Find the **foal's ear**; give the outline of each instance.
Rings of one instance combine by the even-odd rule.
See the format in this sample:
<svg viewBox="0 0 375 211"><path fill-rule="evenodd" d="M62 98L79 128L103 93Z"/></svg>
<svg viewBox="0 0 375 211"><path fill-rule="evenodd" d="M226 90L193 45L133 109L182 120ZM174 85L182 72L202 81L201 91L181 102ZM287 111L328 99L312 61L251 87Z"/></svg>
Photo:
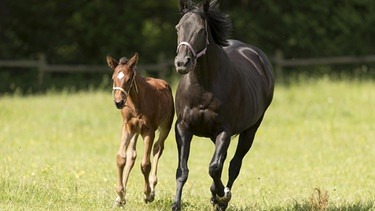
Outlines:
<svg viewBox="0 0 375 211"><path fill-rule="evenodd" d="M131 69L134 68L138 61L138 53L135 53L133 57L129 60L127 64L128 64L128 65Z"/></svg>
<svg viewBox="0 0 375 211"><path fill-rule="evenodd" d="M107 56L106 58L108 66L113 69L115 69L117 66L118 64L119 63L110 56Z"/></svg>

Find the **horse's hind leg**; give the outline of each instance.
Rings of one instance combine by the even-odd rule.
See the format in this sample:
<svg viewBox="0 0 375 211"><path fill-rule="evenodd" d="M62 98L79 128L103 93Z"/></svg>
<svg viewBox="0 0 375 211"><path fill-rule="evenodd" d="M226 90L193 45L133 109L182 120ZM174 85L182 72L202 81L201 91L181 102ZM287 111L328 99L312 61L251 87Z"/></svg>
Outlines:
<svg viewBox="0 0 375 211"><path fill-rule="evenodd" d="M250 149L252 145L254 138L256 132L263 118L263 116L262 116L255 125L244 131L240 134L238 143L235 154L232 159L229 166L229 177L227 185L228 190L229 192L232 187L234 182L238 176L242 165L242 161L244 157Z"/></svg>
<svg viewBox="0 0 375 211"><path fill-rule="evenodd" d="M150 132L148 133L143 137L144 141L144 154L143 159L141 163L141 169L142 173L144 176L145 183L144 190L144 199L146 203L149 202L150 202L150 197L151 189L149 181L149 175L151 170L151 166L150 157L152 146L154 139L155 135L155 131Z"/></svg>

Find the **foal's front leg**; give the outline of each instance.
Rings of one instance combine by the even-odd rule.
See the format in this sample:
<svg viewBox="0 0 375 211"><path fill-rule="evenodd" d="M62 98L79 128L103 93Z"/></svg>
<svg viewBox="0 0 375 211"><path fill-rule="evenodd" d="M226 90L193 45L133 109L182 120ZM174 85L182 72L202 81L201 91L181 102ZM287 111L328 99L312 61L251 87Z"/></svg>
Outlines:
<svg viewBox="0 0 375 211"><path fill-rule="evenodd" d="M155 131L150 131L145 135L143 136L144 142L144 154L143 159L141 163L141 170L144 176L145 183L144 190L144 200L146 203L151 202L154 200L154 193L151 193L151 189L149 179L151 168L150 156L153 143L155 135Z"/></svg>
<svg viewBox="0 0 375 211"><path fill-rule="evenodd" d="M131 169L134 165L134 161L136 157L135 145L137 140L138 134L129 134L126 130L124 125L122 132L121 142L117 156L118 175L117 182L117 187L116 191L118 196L117 197L115 201L115 206L124 206L126 203L125 197L126 191L126 186L128 179L129 174ZM125 167L125 171L124 170Z"/></svg>

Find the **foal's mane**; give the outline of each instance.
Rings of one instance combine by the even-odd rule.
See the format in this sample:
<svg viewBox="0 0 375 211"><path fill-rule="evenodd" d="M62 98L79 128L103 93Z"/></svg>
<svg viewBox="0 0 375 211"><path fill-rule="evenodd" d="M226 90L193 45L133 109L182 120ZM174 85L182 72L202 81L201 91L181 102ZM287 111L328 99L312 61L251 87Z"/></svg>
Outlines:
<svg viewBox="0 0 375 211"><path fill-rule="evenodd" d="M203 19L207 20L208 25L210 28L211 34L214 40L218 45L223 46L228 46L228 39L233 29L232 24L230 17L219 9L219 5L218 0L206 0L206 2L194 5L192 1L188 0L185 6L186 7L181 9L182 14L186 13L191 12L199 14ZM209 4L209 8L205 10L205 3Z"/></svg>

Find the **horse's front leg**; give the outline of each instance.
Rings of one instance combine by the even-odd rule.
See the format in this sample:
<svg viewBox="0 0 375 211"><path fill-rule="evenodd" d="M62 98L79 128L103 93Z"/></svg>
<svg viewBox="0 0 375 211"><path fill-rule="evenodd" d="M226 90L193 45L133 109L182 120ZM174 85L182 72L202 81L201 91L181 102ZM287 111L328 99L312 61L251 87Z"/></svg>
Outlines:
<svg viewBox="0 0 375 211"><path fill-rule="evenodd" d="M151 166L150 157L152 147L155 136L155 131L153 131L149 130L146 134L147 135L143 135L144 143L144 155L141 164L141 169L142 173L144 176L145 183L144 190L144 200L146 203L151 202L154 200L154 196L155 195L151 194L151 189L149 181L149 175L151 170Z"/></svg>
<svg viewBox="0 0 375 211"><path fill-rule="evenodd" d="M119 206L117 207L124 206L126 203L125 197L126 191L126 186L128 179L129 174L131 169L134 164L134 162L136 155L135 150L135 146L136 140L138 135L134 134L129 134L126 130L124 125L122 132L121 142L120 145L119 150L117 154L117 164L118 170L117 187L116 191L118 196L117 197L115 201L115 206ZM124 170L125 167L125 172Z"/></svg>
<svg viewBox="0 0 375 211"><path fill-rule="evenodd" d="M223 132L219 133L215 140L215 151L209 166L209 173L213 180L213 182L210 189L212 194L211 201L213 205L215 210L225 210L227 207L231 197L229 189L224 188L221 178L224 162L226 158L227 154L227 150L229 146L230 142L230 134L224 130Z"/></svg>
<svg viewBox="0 0 375 211"><path fill-rule="evenodd" d="M182 189L188 178L189 171L188 166L188 161L190 150L190 145L193 134L189 131L184 122L179 119L178 119L175 126L175 133L178 152L178 167L176 171L176 181L177 185L176 190L176 194L174 200L173 207L172 205L172 210L181 210L181 203Z"/></svg>

